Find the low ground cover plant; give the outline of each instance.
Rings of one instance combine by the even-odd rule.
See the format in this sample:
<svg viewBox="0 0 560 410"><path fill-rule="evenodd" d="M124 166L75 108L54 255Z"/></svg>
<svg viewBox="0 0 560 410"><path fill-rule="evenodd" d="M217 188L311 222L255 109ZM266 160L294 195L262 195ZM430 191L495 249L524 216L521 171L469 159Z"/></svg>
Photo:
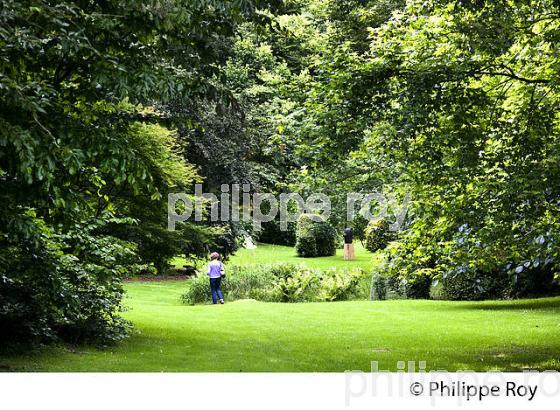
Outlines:
<svg viewBox="0 0 560 410"><path fill-rule="evenodd" d="M285 263L278 264L239 266L232 266L223 280L222 285L226 300L251 299L270 302L301 302L334 301L363 298L367 298L367 286L363 285L369 280L366 273L359 269L355 270L343 270L337 269L323 270ZM188 282L188 288L182 296L183 303L192 304L209 302L210 289L208 278L201 276Z"/></svg>

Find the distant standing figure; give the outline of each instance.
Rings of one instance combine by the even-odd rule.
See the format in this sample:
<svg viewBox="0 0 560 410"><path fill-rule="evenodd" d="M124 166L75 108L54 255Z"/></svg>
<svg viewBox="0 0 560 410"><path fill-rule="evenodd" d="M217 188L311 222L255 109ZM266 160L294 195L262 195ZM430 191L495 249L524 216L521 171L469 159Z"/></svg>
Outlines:
<svg viewBox="0 0 560 410"><path fill-rule="evenodd" d="M223 263L220 260L220 254L214 251L210 256L210 260L207 273L209 277L210 281L211 294L214 305L219 300L220 304L224 304L223 296L220 288L221 280L222 276L225 276L225 271Z"/></svg>
<svg viewBox="0 0 560 410"><path fill-rule="evenodd" d="M345 226L343 234L344 238L344 260L355 260L355 254L353 242L353 232L352 228Z"/></svg>

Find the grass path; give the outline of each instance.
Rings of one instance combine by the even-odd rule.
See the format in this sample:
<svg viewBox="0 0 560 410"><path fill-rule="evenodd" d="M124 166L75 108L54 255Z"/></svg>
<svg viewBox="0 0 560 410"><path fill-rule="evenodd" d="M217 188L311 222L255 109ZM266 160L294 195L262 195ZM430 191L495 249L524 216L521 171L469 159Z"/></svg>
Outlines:
<svg viewBox="0 0 560 410"><path fill-rule="evenodd" d="M360 301L352 302L286 304L239 301L223 305L183 306L178 298L187 284L183 281L135 282L126 284L128 312L124 315L136 325L136 334L118 346L106 349L80 348L75 351L60 347L46 349L39 353L0 359L0 367L5 370L36 371L320 371L369 370L371 361L378 360L380 369L396 371L397 361L426 361L427 369L461 370L519 370L525 368L560 369L560 298L495 302L453 302L401 300L377 302Z"/></svg>

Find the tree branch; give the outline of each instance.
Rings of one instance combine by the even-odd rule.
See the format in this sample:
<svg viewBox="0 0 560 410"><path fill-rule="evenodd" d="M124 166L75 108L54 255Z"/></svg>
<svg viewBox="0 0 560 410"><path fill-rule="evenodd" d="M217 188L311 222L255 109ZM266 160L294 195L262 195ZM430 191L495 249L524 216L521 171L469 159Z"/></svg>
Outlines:
<svg viewBox="0 0 560 410"><path fill-rule="evenodd" d="M512 71L508 69L510 72L490 71L481 71L474 73L480 75L501 76L506 77L520 81L530 84L548 84L552 80L546 79L531 79L523 77L517 75Z"/></svg>

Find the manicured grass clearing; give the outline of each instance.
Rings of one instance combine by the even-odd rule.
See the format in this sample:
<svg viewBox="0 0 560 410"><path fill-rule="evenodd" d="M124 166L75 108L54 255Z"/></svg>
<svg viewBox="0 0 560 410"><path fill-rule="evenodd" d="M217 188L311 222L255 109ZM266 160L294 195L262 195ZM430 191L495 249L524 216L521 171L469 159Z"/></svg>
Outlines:
<svg viewBox="0 0 560 410"><path fill-rule="evenodd" d="M427 369L518 370L527 367L542 369L560 369L560 298L534 300L472 303L425 301L348 302L285 304L239 301L223 305L183 306L178 299L186 284L182 281L152 283L130 283L126 285L128 296L126 303L131 309L124 315L136 324L137 334L117 347L108 349L81 348L74 352L60 348L52 348L38 355L0 360L0 364L14 370L87 371L320 371L369 370L371 360L377 360L381 369L397 371L396 362L402 360L426 361Z"/></svg>
<svg viewBox="0 0 560 410"><path fill-rule="evenodd" d="M375 264L379 263L379 256L371 253L364 249L360 243L355 243L356 256L356 260L352 261L345 261L343 258L343 253L342 249L337 249L336 256L316 258L304 258L298 257L293 247L282 246L267 244L258 244L256 249L241 249L234 255L229 260L225 265L241 265L266 264L282 262L296 264L303 264L310 267L325 269L335 268L340 269L348 269L361 268L369 272ZM182 258L178 257L173 260L173 264L178 267L191 263ZM200 261L196 264L200 269L205 266L206 261Z"/></svg>
<svg viewBox="0 0 560 410"><path fill-rule="evenodd" d="M184 306L179 298L187 285L187 281L131 282L126 284L127 296L125 303L130 309L123 315L135 323L136 333L127 341L109 349L52 347L36 353L23 356L0 358L0 369L26 371L318 371L370 370L371 361L379 361L379 369L397 371L397 361L425 361L427 370L519 370L528 368L560 370L560 298L515 301L459 302L400 300L377 302L362 301L350 302L283 304L241 301L220 305ZM250 257L245 249L231 263L249 260L253 263L272 262L289 257L290 248L262 247ZM304 263L325 267L341 262L305 258Z"/></svg>

